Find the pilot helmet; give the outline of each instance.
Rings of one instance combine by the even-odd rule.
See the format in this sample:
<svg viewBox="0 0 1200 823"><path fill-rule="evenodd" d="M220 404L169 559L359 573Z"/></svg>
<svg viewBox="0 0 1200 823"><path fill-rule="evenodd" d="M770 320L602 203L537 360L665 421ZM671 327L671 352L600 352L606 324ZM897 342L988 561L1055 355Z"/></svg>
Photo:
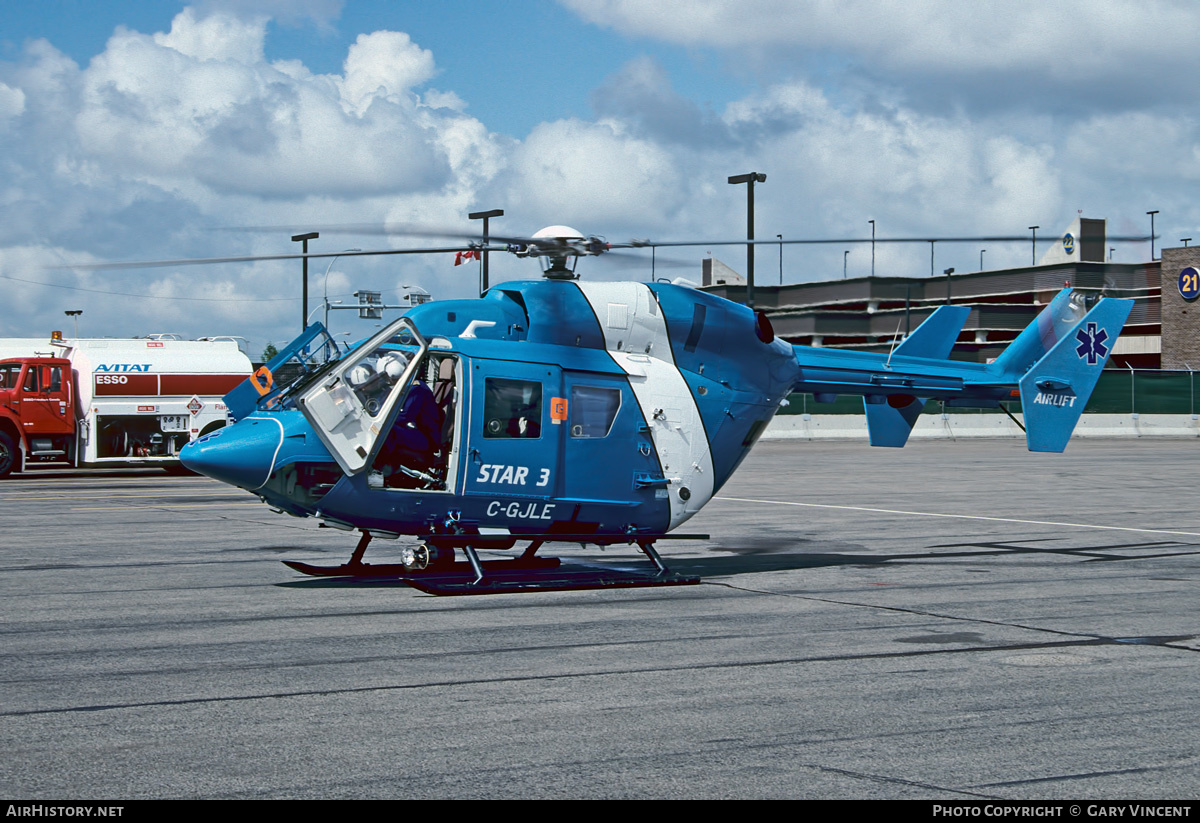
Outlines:
<svg viewBox="0 0 1200 823"><path fill-rule="evenodd" d="M396 382L402 375L408 363L406 356L399 352L393 352L381 359L378 364L380 372L385 372L390 382Z"/></svg>

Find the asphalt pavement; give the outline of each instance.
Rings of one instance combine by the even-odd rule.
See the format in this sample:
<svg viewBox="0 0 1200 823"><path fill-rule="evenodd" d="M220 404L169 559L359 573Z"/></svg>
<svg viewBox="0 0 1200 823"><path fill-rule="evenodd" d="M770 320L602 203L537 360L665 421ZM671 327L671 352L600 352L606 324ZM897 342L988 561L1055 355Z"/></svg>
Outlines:
<svg viewBox="0 0 1200 823"><path fill-rule="evenodd" d="M340 563L350 555L355 536L271 512L252 497L206 479L135 472L25 474L0 482L3 534L0 574L0 795L12 798L658 798L1195 799L1200 793L1200 742L1195 715L1200 658L1200 525L1197 440L1074 441L1063 455L1030 454L1016 441L917 442L900 451L859 443L763 442L713 502L683 528L712 538L659 544L671 569L701 576L698 586L439 598L390 582L304 579L278 562ZM644 563L632 548L568 549L565 562ZM401 543L375 541L367 560L396 561Z"/></svg>

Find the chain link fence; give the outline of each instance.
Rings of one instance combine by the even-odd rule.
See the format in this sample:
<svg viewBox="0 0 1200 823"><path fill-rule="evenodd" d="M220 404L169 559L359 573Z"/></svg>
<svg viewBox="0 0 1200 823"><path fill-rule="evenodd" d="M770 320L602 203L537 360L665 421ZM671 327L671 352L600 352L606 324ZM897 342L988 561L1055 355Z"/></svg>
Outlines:
<svg viewBox="0 0 1200 823"><path fill-rule="evenodd" d="M1196 397L1196 372L1182 370L1131 369L1105 369L1084 411L1095 414L1197 414ZM841 395L833 403L818 403L811 394L795 393L789 396L789 405L780 410L780 414L863 414L862 400L859 396ZM975 409L955 407L948 410L955 414L1002 414L1000 409ZM1019 398L1002 403L1009 412L1016 414L1022 411ZM941 403L932 402L926 405L924 414L942 413Z"/></svg>

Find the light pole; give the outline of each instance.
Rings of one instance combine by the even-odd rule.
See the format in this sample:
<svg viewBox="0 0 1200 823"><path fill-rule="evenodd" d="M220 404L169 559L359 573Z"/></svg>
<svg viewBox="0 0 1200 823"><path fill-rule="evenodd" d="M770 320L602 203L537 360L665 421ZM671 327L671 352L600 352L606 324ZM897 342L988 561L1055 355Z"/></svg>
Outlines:
<svg viewBox="0 0 1200 823"><path fill-rule="evenodd" d="M776 235L779 240L779 283L782 287L783 280L782 257L783 245L781 233Z"/></svg>
<svg viewBox="0 0 1200 823"><path fill-rule="evenodd" d="M843 279L847 279L847 263L849 250L845 250L843 257Z"/></svg>
<svg viewBox="0 0 1200 823"><path fill-rule="evenodd" d="M871 276L875 277L875 241L876 221L873 219L868 221L871 226Z"/></svg>
<svg viewBox="0 0 1200 823"><path fill-rule="evenodd" d="M1036 231L1040 226L1029 226L1032 233L1031 267L1036 265Z"/></svg>
<svg viewBox="0 0 1200 823"><path fill-rule="evenodd" d="M327 289L328 277L333 264L337 260L341 253L335 255L328 265L324 276L323 297L323 301L325 309L323 322L327 332L328 330L328 319L329 303L327 293ZM342 253L349 252L360 252L360 248L345 249Z"/></svg>
<svg viewBox="0 0 1200 823"><path fill-rule="evenodd" d="M505 212L501 209L493 209L491 210L469 213L469 219L483 219L483 236L484 248L482 260L482 276L480 296L489 288L489 253L487 248L489 237L489 218L503 216Z"/></svg>
<svg viewBox="0 0 1200 823"><path fill-rule="evenodd" d="M747 241L754 241L754 186L756 182L761 183L766 182L766 173L749 173L727 177L729 184L748 183L747 218ZM754 308L754 242L747 242L747 282L746 303L749 308Z"/></svg>
<svg viewBox="0 0 1200 823"><path fill-rule="evenodd" d="M72 318L74 322L74 335L75 339L78 339L78 318L83 312L83 310L65 310L64 314Z"/></svg>
<svg viewBox="0 0 1200 823"><path fill-rule="evenodd" d="M955 270L952 266L944 270L947 280L947 292L946 301L947 305L951 305L951 276Z"/></svg>
<svg viewBox="0 0 1200 823"><path fill-rule="evenodd" d="M302 332L307 326L308 312L307 308L308 302L308 240L319 238L319 232L311 232L292 236L292 242L302 242L303 261L302 270Z"/></svg>
<svg viewBox="0 0 1200 823"><path fill-rule="evenodd" d="M1151 261L1155 260L1155 251L1154 246L1155 236L1155 231L1154 227L1155 221L1155 215L1160 212L1157 210L1153 210L1146 213L1151 217Z"/></svg>
<svg viewBox="0 0 1200 823"><path fill-rule="evenodd" d="M980 249L980 271L983 271L984 267L983 261L984 259L984 254L987 249Z"/></svg>
<svg viewBox="0 0 1200 823"><path fill-rule="evenodd" d="M1181 242L1183 243L1185 248L1188 247L1188 243L1193 239L1189 237L1190 238L1181 238Z"/></svg>

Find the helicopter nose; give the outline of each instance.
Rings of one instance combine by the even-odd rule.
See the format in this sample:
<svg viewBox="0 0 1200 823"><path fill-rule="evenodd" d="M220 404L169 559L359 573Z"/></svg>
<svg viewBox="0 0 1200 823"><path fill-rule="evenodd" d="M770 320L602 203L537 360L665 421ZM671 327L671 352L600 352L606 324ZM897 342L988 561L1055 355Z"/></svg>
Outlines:
<svg viewBox="0 0 1200 823"><path fill-rule="evenodd" d="M184 447L180 452L180 460L186 468L220 481L249 490L254 490L263 486L270 476L283 439L283 426L279 421L269 418L248 418L211 433Z"/></svg>

